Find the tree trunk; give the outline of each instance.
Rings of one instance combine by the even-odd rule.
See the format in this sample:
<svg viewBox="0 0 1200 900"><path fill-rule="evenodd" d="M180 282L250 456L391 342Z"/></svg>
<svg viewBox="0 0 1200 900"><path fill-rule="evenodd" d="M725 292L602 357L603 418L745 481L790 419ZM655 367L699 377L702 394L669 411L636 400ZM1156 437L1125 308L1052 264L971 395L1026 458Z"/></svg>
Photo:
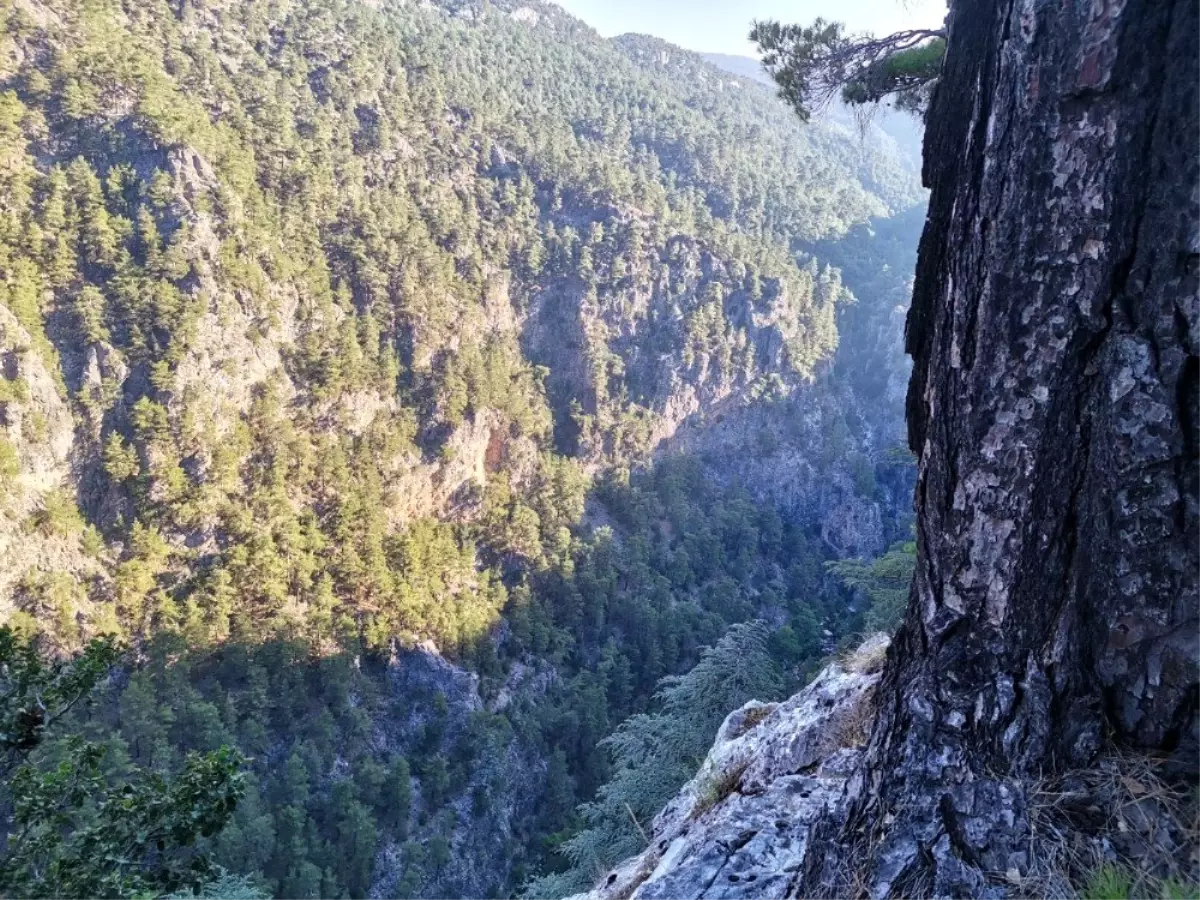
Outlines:
<svg viewBox="0 0 1200 900"><path fill-rule="evenodd" d="M926 124L924 179L932 191L906 336L914 364L908 404L910 444L919 457L917 566L906 620L892 648L866 768L853 785L849 834L869 854L872 894L980 895L997 875L1027 867L1021 779L1045 770L1089 763L1107 739L1149 748L1172 748L1196 729L1198 642L1197 358L1200 323L1198 308L1198 3L1189 0L951 0L946 58Z"/></svg>

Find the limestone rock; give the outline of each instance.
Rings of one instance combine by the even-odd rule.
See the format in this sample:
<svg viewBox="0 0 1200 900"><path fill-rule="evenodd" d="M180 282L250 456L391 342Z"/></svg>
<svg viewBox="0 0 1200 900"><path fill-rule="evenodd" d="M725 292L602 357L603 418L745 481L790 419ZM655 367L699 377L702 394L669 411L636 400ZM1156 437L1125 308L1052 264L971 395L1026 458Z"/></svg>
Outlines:
<svg viewBox="0 0 1200 900"><path fill-rule="evenodd" d="M783 896L808 859L812 825L840 817L847 777L854 770L873 715L873 702L887 637L880 635L870 639L855 654L826 668L804 689L780 705L752 701L726 717L699 772L653 821L646 850L612 870L585 900L623 900L629 898L741 898Z"/></svg>

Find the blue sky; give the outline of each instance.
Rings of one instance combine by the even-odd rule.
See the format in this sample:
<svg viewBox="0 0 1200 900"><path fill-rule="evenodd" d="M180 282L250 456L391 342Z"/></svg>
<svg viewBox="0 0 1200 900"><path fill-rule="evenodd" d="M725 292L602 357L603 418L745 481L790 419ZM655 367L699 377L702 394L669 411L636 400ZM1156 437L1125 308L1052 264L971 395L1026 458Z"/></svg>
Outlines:
<svg viewBox="0 0 1200 900"><path fill-rule="evenodd" d="M753 55L753 48L746 39L752 19L777 19L781 21L807 23L818 16L848 23L851 30L887 33L913 27L932 27L940 24L945 12L945 0L775 0L554 0L606 36L630 32L651 34L691 50L747 55Z"/></svg>

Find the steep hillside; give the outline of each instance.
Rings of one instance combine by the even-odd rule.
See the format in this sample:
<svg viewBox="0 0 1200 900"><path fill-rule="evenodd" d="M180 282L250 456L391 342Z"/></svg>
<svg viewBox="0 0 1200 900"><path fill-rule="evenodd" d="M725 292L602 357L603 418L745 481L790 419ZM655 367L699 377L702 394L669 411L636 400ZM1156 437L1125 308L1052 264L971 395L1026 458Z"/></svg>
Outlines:
<svg viewBox="0 0 1200 900"><path fill-rule="evenodd" d="M574 811L610 774L599 740L649 703L661 678L687 670L732 625L757 615L778 626L771 653L795 681L859 618L863 607L822 568L833 557L877 554L907 535L911 461L900 454L896 309L905 305L921 192L904 162L834 125L801 129L769 95L685 52L643 37L606 41L553 5L449 2L422 5L341 0L15 0L0 11L0 612L53 653L73 653L93 634L116 633L133 648L129 669L73 728L111 741L114 779L126 763L173 768L190 751L232 742L254 757L252 794L214 846L220 862L281 896L470 895L510 891L580 824Z"/></svg>
<svg viewBox="0 0 1200 900"><path fill-rule="evenodd" d="M26 407L46 428L24 428L18 482L34 474L40 432L70 468L86 518L112 541L139 520L159 530L179 562L214 553L224 562L236 537L255 442L279 443L274 418L287 417L318 466L369 456L380 483L355 487L378 495L382 531L431 515L475 518L507 481L523 499L558 450L587 462L638 459L700 407L805 382L836 345L835 309L844 294L838 275L804 253L795 260L782 241L827 239L889 206L860 183L862 149L834 133L771 125L767 97L728 101L720 77L681 79L626 60L646 52L626 40L615 48L540 6L512 11L375 10L355 4L169 6L113 4L20 6L9 14L7 308L11 382L37 384L41 366L62 385L9 401L13 430ZM343 498L302 470L290 472L287 519L325 503L315 527L325 536ZM556 512L510 505L507 519L540 523L535 543L555 540ZM911 176L874 157L870 165L891 173L891 203L914 199ZM540 552L501 532L494 550ZM287 595L262 586L269 618ZM141 609L123 609L123 628L141 630Z"/></svg>
<svg viewBox="0 0 1200 900"><path fill-rule="evenodd" d="M754 81L768 87L772 86L773 82L758 60L750 57L731 54L715 53L703 53L704 59L716 66L750 81Z"/></svg>

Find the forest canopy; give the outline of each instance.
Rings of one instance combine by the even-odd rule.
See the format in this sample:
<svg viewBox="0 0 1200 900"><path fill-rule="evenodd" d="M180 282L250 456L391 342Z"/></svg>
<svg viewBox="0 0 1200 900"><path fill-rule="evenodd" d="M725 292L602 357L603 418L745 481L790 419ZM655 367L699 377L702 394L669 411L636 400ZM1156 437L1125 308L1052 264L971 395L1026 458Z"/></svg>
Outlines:
<svg viewBox="0 0 1200 900"><path fill-rule="evenodd" d="M765 468L803 438L815 481L836 482L842 502L883 507L869 547L904 538L907 465L888 458L873 397L898 362L885 325L906 296L920 184L882 135L865 144L844 127L795 123L768 92L650 37L605 40L549 3L368 4L349 0L25 0L0 7L0 580L12 647L49 671L88 671L97 647L125 647L36 741L4 800L35 843L10 842L6 883L19 893L262 893L284 897L501 893L570 865L569 843L591 823L578 809L624 769L603 740L663 712L655 696L761 620L772 625L754 644L783 687L793 687L863 619L863 597L824 568L839 552L809 508L785 507L758 485L670 444L685 425L704 428L748 410L779 410L738 455ZM78 862L118 839L129 864L102 870ZM870 375L839 363L839 341L870 347ZM495 885L461 862L487 853ZM62 819L45 818L73 784Z"/></svg>

